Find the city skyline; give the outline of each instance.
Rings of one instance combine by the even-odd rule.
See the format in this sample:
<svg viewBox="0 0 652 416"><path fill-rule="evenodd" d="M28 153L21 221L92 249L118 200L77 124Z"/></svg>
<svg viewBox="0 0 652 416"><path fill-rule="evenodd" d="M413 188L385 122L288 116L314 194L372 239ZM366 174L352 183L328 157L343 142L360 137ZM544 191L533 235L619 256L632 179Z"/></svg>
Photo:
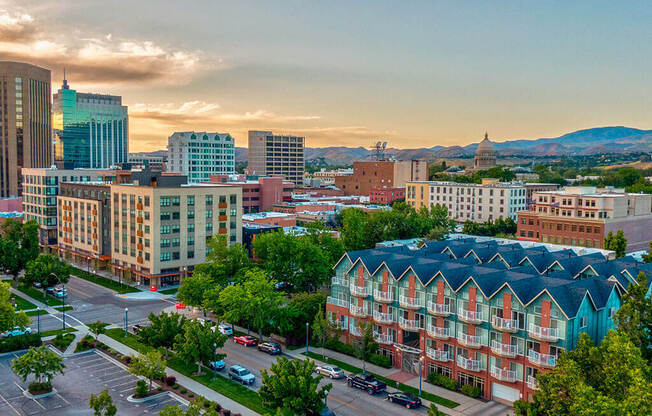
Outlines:
<svg viewBox="0 0 652 416"><path fill-rule="evenodd" d="M646 80L649 45L636 40L650 38L652 7L642 2L623 8L611 3L525 4L467 2L453 6L437 2L417 2L397 8L388 2L331 2L327 6L294 2L219 4L190 3L180 12L172 2L129 4L130 14L115 5L96 2L0 2L0 57L35 64L52 70L53 91L61 84L65 66L69 82L80 91L123 96L130 113L130 151L163 150L171 132L198 129L231 133L238 147L246 147L248 130L267 130L306 137L306 147L343 146L369 146L381 138L396 148L462 145L480 141L486 129L493 140L550 137L585 128L617 124L649 129L651 85Z"/></svg>

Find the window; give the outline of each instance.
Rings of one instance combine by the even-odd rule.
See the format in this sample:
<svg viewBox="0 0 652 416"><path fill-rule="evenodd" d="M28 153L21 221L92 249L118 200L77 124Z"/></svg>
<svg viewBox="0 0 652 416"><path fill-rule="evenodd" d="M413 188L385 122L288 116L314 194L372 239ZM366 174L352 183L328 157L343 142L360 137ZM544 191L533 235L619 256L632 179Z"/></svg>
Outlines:
<svg viewBox="0 0 652 416"><path fill-rule="evenodd" d="M173 206L179 206L180 204L180 198L179 196L175 196L171 198L171 202Z"/></svg>
<svg viewBox="0 0 652 416"><path fill-rule="evenodd" d="M194 237L188 237L187 240L187 245L190 246L194 245L194 241L195 241Z"/></svg>
<svg viewBox="0 0 652 416"><path fill-rule="evenodd" d="M193 219L195 218L195 214L194 210L188 210L187 214L187 218L189 219Z"/></svg>
<svg viewBox="0 0 652 416"><path fill-rule="evenodd" d="M193 224L188 224L187 228L187 232L190 233L194 233L195 229L195 225Z"/></svg>
<svg viewBox="0 0 652 416"><path fill-rule="evenodd" d="M166 207L170 206L170 198L168 197L161 197L160 200L160 207Z"/></svg>
<svg viewBox="0 0 652 416"><path fill-rule="evenodd" d="M160 255L160 260L161 262L168 261L170 260L171 256L169 252L162 252Z"/></svg>
<svg viewBox="0 0 652 416"><path fill-rule="evenodd" d="M176 238L172 239L172 246L175 247L179 247L180 245L180 240L179 238Z"/></svg>
<svg viewBox="0 0 652 416"><path fill-rule="evenodd" d="M180 218L180 213L178 212L173 212L172 215L172 219L175 220L179 220Z"/></svg>
<svg viewBox="0 0 652 416"><path fill-rule="evenodd" d="M170 212L161 212L160 218L162 221L165 220L169 220L170 218Z"/></svg>
<svg viewBox="0 0 652 416"><path fill-rule="evenodd" d="M178 252L173 252L172 255L172 259L175 260L179 260L180 258L180 253Z"/></svg>
<svg viewBox="0 0 652 416"><path fill-rule="evenodd" d="M168 225L162 225L160 228L160 234L169 234L170 232L170 226Z"/></svg>
<svg viewBox="0 0 652 416"><path fill-rule="evenodd" d="M192 251L188 251L187 254L187 258L190 259L194 258L194 251L190 250Z"/></svg>
<svg viewBox="0 0 652 416"><path fill-rule="evenodd" d="M206 211L206 218L212 218L213 214L212 216L213 213L211 209L207 210Z"/></svg>
<svg viewBox="0 0 652 416"><path fill-rule="evenodd" d="M195 197L193 196L187 196L187 205L190 206L194 206L195 202Z"/></svg>
<svg viewBox="0 0 652 416"><path fill-rule="evenodd" d="M205 198L205 202L207 206L208 206L212 205L213 201L213 196L211 195L206 195Z"/></svg>
<svg viewBox="0 0 652 416"><path fill-rule="evenodd" d="M580 320L580 329L586 328L588 325L588 318L587 316L583 316Z"/></svg>
<svg viewBox="0 0 652 416"><path fill-rule="evenodd" d="M170 240L168 239L161 239L160 246L162 248L170 247Z"/></svg>

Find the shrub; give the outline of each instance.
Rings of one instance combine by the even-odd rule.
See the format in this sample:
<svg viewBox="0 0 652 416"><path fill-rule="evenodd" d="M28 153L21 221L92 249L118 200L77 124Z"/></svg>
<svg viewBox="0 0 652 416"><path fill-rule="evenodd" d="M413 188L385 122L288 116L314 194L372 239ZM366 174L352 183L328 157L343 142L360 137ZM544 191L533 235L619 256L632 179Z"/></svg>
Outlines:
<svg viewBox="0 0 652 416"><path fill-rule="evenodd" d="M204 401L204 403L203 404L205 408L209 408L210 406L210 402L208 401Z"/></svg>
<svg viewBox="0 0 652 416"><path fill-rule="evenodd" d="M173 376L168 376L163 378L165 379L163 380L167 386L172 386L176 384L176 378Z"/></svg>
<svg viewBox="0 0 652 416"><path fill-rule="evenodd" d="M39 347L42 343L40 335L36 334L27 334L23 335L9 338L0 339L0 353L2 353L26 349L30 347Z"/></svg>
<svg viewBox="0 0 652 416"><path fill-rule="evenodd" d="M179 389L179 385L177 384L175 384L171 387L176 390Z"/></svg>
<svg viewBox="0 0 652 416"><path fill-rule="evenodd" d="M187 393L187 389L183 388L180 390L181 395L182 394L186 394Z"/></svg>
<svg viewBox="0 0 652 416"><path fill-rule="evenodd" d="M31 382L28 387L28 391L32 394L41 394L46 393L52 391L52 386L50 382Z"/></svg>
<svg viewBox="0 0 652 416"><path fill-rule="evenodd" d="M226 416L230 416L231 414L230 410L224 409L222 409L221 412L222 415Z"/></svg>
<svg viewBox="0 0 652 416"><path fill-rule="evenodd" d="M475 398L479 397L481 392L480 388L476 386L468 385L463 385L460 390L462 393L468 396Z"/></svg>
<svg viewBox="0 0 652 416"><path fill-rule="evenodd" d="M380 354L372 354L369 359L369 362L376 365L386 368L391 368L391 362L390 358Z"/></svg>
<svg viewBox="0 0 652 416"><path fill-rule="evenodd" d="M353 346L344 343L338 340L332 339L325 342L325 347L350 356L355 356L355 350Z"/></svg>
<svg viewBox="0 0 652 416"><path fill-rule="evenodd" d="M432 384L440 386L454 391L457 390L457 383L454 379L435 372L431 372L428 376L428 381Z"/></svg>
<svg viewBox="0 0 652 416"><path fill-rule="evenodd" d="M123 358L126 364L130 365L132 361L132 357L130 356L123 356Z"/></svg>
<svg viewBox="0 0 652 416"><path fill-rule="evenodd" d="M139 397L146 397L149 391L147 383L143 380L139 380L137 383L136 390L136 396Z"/></svg>
<svg viewBox="0 0 652 416"><path fill-rule="evenodd" d="M194 395L192 392L188 394L189 399L190 398L193 398L194 396Z"/></svg>
<svg viewBox="0 0 652 416"><path fill-rule="evenodd" d="M518 400L514 402L513 402L515 413L515 415L520 416L527 416L533 413L533 404L524 400Z"/></svg>
<svg viewBox="0 0 652 416"><path fill-rule="evenodd" d="M161 386L159 386L155 389L157 389L157 391L161 392L163 389Z"/></svg>

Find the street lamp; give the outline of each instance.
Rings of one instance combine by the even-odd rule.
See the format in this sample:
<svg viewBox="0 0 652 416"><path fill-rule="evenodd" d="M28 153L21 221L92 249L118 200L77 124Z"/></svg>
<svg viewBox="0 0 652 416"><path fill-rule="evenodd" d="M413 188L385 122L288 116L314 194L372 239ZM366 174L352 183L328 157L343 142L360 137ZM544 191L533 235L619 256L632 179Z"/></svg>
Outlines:
<svg viewBox="0 0 652 416"><path fill-rule="evenodd" d="M309 324L310 323L306 322L306 356L308 356L309 352Z"/></svg>
<svg viewBox="0 0 652 416"><path fill-rule="evenodd" d="M40 307L38 306L36 307L37 313L37 331L40 336Z"/></svg>
<svg viewBox="0 0 652 416"><path fill-rule="evenodd" d="M328 409L327 400L329 392L329 390L328 390L326 391L325 392L325 399L324 401L325 409Z"/></svg>
<svg viewBox="0 0 652 416"><path fill-rule="evenodd" d="M128 335L128 309L129 308L125 307L125 337L129 336Z"/></svg>
<svg viewBox="0 0 652 416"><path fill-rule="evenodd" d="M422 392L422 373L423 361L423 357L420 357L419 360L419 396L421 396Z"/></svg>
<svg viewBox="0 0 652 416"><path fill-rule="evenodd" d="M215 342L213 345L214 349L213 362L213 380L215 380L217 378L216 373L217 369L216 354L217 345Z"/></svg>
<svg viewBox="0 0 652 416"><path fill-rule="evenodd" d="M62 323L64 331L66 327L65 322L65 303L66 291L65 284L62 289L62 310L63 318ZM56 278L59 283L63 284L58 276L53 272L49 274ZM45 290L44 292L44 297L45 295Z"/></svg>

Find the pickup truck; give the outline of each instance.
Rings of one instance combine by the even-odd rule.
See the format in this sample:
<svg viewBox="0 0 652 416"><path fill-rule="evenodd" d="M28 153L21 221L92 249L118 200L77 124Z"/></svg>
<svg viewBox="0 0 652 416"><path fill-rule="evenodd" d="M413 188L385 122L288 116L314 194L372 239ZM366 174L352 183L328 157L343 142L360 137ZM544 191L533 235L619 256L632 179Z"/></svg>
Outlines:
<svg viewBox="0 0 652 416"><path fill-rule="evenodd" d="M347 384L349 387L353 387L361 389L366 390L368 394L372 395L386 390L386 383L383 382L376 379L373 375L364 372L359 374L353 375L354 374L347 376Z"/></svg>

